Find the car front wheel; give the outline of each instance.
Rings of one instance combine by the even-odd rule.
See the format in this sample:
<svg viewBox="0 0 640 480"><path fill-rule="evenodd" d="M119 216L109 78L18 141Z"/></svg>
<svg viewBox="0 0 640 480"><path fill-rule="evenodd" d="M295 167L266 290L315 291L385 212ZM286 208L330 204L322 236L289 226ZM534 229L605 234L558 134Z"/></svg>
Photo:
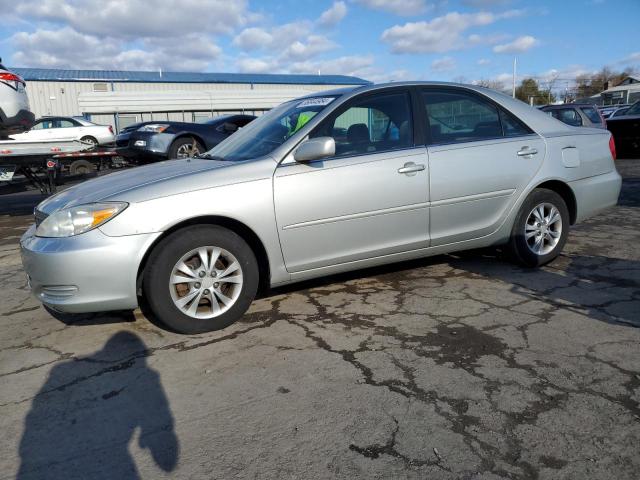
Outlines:
<svg viewBox="0 0 640 480"><path fill-rule="evenodd" d="M541 266L555 259L561 252L567 239L570 221L568 208L562 197L557 193L551 190L540 188L533 191L524 202L515 221L510 241L510 249L518 261L524 265L530 267Z"/></svg>
<svg viewBox="0 0 640 480"><path fill-rule="evenodd" d="M230 230L216 226L201 225L184 228L173 233L159 243L152 252L146 267L143 280L143 292L152 311L162 323L180 333L198 333L222 329L238 320L248 309L256 294L259 277L258 265L253 251L242 238Z"/></svg>

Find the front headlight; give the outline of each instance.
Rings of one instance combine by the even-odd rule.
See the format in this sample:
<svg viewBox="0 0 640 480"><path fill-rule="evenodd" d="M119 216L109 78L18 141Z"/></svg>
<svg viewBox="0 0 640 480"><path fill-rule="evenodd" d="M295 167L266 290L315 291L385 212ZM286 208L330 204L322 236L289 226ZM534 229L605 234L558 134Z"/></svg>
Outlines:
<svg viewBox="0 0 640 480"><path fill-rule="evenodd" d="M171 125L165 124L150 124L139 127L137 131L143 132L147 132L160 133L165 131Z"/></svg>
<svg viewBox="0 0 640 480"><path fill-rule="evenodd" d="M126 208L129 204L122 202L106 202L104 203L95 203L78 206L60 210L47 217L36 229L36 236L41 237L68 237L84 233L100 226L116 216Z"/></svg>

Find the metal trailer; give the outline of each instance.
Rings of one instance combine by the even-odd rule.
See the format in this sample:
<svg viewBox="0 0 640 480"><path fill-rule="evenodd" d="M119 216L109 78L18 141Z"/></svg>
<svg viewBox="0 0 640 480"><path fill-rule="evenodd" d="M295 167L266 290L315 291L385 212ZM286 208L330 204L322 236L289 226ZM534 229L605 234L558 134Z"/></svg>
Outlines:
<svg viewBox="0 0 640 480"><path fill-rule="evenodd" d="M42 193L47 194L56 192L57 179L62 175L63 169L78 170L72 173L89 173L73 166L86 167L96 166L98 170L117 162L118 156L113 150L95 151L91 150L93 145L76 140L52 140L33 142L12 140L10 141L0 141L0 182L10 182L16 174L22 174L34 187L39 188Z"/></svg>

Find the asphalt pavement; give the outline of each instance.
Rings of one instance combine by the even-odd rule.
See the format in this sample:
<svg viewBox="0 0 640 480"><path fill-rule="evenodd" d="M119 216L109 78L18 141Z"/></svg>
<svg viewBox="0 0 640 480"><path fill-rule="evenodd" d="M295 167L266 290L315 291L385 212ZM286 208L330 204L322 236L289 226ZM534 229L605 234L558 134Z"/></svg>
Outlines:
<svg viewBox="0 0 640 480"><path fill-rule="evenodd" d="M441 256L327 278L274 291L256 301L242 320L224 331L185 337L162 330L147 320L141 311L53 317L30 296L20 261L18 239L32 220L29 213L40 197L32 192L0 196L0 433L0 478L126 479L130 478L393 479L640 479L640 160L620 160L617 165L624 178L620 205L573 228L562 256L540 270L528 270L509 263L491 250Z"/></svg>

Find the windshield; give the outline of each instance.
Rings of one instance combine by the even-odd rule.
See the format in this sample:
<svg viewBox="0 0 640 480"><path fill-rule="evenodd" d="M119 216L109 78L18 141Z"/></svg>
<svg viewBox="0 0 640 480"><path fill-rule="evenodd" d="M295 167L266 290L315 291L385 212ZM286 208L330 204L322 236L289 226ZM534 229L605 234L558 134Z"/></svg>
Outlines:
<svg viewBox="0 0 640 480"><path fill-rule="evenodd" d="M203 155L203 157L214 157L229 161L241 161L268 155L296 133L316 115L324 109L338 97L334 96L324 96L299 99L287 102L276 107L250 123Z"/></svg>
<svg viewBox="0 0 640 480"><path fill-rule="evenodd" d="M640 102L637 102L634 104L627 110L626 115L636 115L640 114Z"/></svg>

